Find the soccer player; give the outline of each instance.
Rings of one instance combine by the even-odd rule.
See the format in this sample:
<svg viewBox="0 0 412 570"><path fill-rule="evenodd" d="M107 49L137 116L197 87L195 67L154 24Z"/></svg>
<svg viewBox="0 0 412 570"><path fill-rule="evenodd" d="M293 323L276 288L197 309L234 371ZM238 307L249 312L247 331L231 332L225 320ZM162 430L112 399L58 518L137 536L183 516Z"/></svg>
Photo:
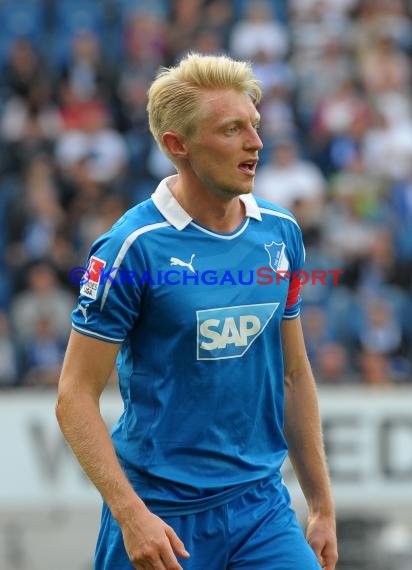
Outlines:
<svg viewBox="0 0 412 570"><path fill-rule="evenodd" d="M190 54L175 67L161 70L148 91L148 117L153 136L176 167L177 174L162 181L150 199L132 208L92 246L77 308L73 312L73 327L60 380L57 415L62 430L84 470L105 499L94 567L98 570L152 569L157 570L301 570L334 569L337 558L334 508L323 448L315 385L306 353L299 315L300 301L298 271L303 270L304 252L300 229L291 213L252 197L253 183L262 142L258 136L260 89L249 64L225 57ZM99 411L99 399L116 360L124 411L109 437ZM306 539L298 523L279 471L288 452L305 496L309 511Z"/></svg>

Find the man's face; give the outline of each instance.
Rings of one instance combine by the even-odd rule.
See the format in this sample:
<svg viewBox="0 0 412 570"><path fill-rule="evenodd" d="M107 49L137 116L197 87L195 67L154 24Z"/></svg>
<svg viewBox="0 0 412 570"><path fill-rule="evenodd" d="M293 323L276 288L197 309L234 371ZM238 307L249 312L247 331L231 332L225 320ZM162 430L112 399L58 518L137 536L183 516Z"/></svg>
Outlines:
<svg viewBox="0 0 412 570"><path fill-rule="evenodd" d="M201 100L199 116L195 132L186 142L188 153L188 162L192 171L202 185L215 194L229 198L237 195L252 193L259 151L263 146L256 129L258 125L260 117L253 103L248 95L231 90L211 90L204 93Z"/></svg>

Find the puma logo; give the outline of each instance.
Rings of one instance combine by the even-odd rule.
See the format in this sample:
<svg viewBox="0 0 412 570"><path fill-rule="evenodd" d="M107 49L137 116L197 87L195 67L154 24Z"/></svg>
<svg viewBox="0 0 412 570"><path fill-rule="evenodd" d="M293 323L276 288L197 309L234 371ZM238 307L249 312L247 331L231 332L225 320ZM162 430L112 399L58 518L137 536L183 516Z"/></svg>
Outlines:
<svg viewBox="0 0 412 570"><path fill-rule="evenodd" d="M187 267L191 272L195 273L195 270L192 264L192 263L195 256L194 252L191 256L191 257L189 262L182 261L182 260L176 257L171 257L170 259L170 263L173 267L175 265L183 267Z"/></svg>
<svg viewBox="0 0 412 570"><path fill-rule="evenodd" d="M84 318L86 323L87 323L88 317L87 313L88 305L84 306L79 303L78 306L78 308L81 312Z"/></svg>

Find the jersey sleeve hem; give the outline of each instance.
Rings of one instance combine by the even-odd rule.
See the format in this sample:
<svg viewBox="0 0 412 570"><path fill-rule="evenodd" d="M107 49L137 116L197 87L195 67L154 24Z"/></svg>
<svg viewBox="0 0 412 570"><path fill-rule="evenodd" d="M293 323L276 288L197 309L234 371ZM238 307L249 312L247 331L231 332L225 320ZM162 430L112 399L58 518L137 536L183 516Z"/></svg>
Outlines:
<svg viewBox="0 0 412 570"><path fill-rule="evenodd" d="M291 320L295 319L300 316L300 310L292 314L284 315L283 314L282 320Z"/></svg>
<svg viewBox="0 0 412 570"><path fill-rule="evenodd" d="M87 336L89 336L112 343L118 344L122 343L125 339L119 339L103 335L94 331L92 331L77 326L72 323L72 327L75 331Z"/></svg>

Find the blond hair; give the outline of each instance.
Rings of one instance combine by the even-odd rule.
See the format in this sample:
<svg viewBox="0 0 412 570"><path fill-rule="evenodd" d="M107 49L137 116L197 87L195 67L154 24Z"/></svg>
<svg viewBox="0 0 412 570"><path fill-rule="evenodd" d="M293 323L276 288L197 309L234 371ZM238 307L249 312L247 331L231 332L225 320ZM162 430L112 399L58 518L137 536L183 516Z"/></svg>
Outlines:
<svg viewBox="0 0 412 570"><path fill-rule="evenodd" d="M227 56L206 56L195 53L190 53L177 66L169 68L162 68L149 88L147 109L150 129L157 143L164 152L168 154L162 142L162 137L165 132L172 130L190 137L195 131L201 95L203 90L231 89L248 94L255 104L259 103L262 93L259 82L254 77L250 63L236 61Z"/></svg>

